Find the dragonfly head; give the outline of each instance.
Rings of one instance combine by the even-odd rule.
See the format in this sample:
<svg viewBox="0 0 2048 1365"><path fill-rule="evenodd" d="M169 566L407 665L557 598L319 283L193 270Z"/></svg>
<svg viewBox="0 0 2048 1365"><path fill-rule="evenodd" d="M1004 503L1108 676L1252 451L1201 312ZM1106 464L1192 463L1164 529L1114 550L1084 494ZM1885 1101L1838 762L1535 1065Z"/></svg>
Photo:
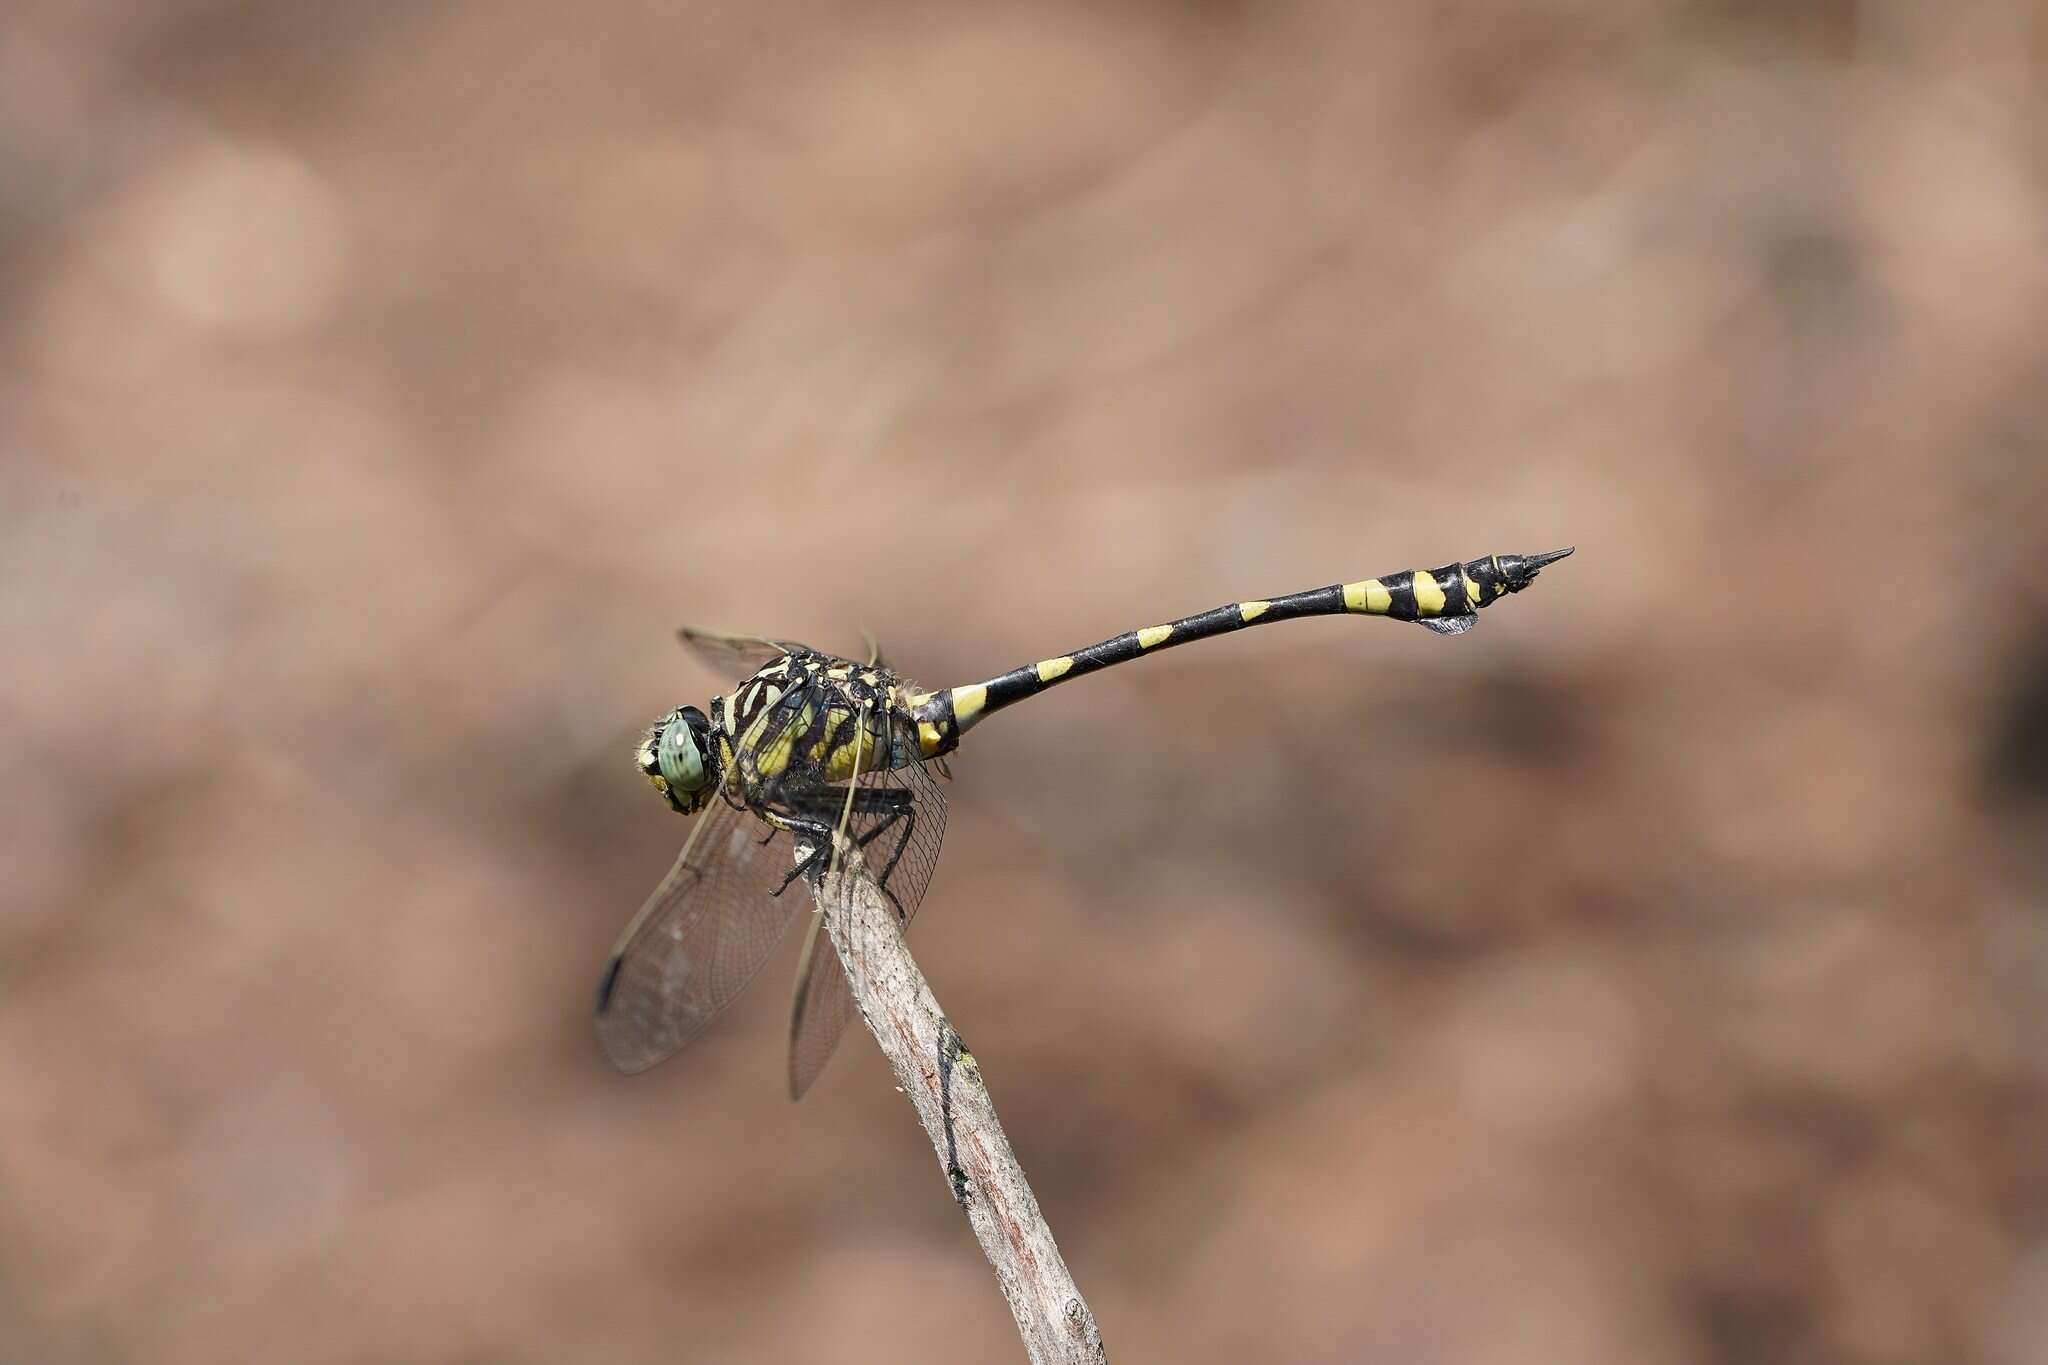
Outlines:
<svg viewBox="0 0 2048 1365"><path fill-rule="evenodd" d="M649 729L636 753L637 764L657 791L661 792L675 811L688 814L704 805L714 787L717 778L715 750L711 743L709 718L695 707L683 707L666 715Z"/></svg>

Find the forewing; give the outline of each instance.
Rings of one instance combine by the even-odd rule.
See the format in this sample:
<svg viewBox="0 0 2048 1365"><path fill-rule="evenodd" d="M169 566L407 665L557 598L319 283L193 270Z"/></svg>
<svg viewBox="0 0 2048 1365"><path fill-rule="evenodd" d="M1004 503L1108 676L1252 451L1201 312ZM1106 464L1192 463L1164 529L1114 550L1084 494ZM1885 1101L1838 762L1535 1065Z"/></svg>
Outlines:
<svg viewBox="0 0 2048 1365"><path fill-rule="evenodd" d="M800 878L778 897L771 896L793 865L790 835L774 830L749 812L716 799L698 818L677 862L627 928L601 979L596 1018L597 1035L606 1057L623 1072L641 1072L674 1053L702 1032L742 991L768 958L798 908L811 905L809 890Z"/></svg>
<svg viewBox="0 0 2048 1365"><path fill-rule="evenodd" d="M699 661L723 677L738 678L751 674L768 662L785 654L802 651L806 647L798 643L753 636L731 635L698 627L682 626L677 633L681 641Z"/></svg>
<svg viewBox="0 0 2048 1365"><path fill-rule="evenodd" d="M947 798L931 764L914 759L902 767L864 773L850 820L850 833L863 844L864 865L900 911L905 927L915 914L936 866L945 828ZM799 1100L826 1066L847 1024L857 1013L841 961L830 940L814 918L793 1001L788 1076L791 1098Z"/></svg>

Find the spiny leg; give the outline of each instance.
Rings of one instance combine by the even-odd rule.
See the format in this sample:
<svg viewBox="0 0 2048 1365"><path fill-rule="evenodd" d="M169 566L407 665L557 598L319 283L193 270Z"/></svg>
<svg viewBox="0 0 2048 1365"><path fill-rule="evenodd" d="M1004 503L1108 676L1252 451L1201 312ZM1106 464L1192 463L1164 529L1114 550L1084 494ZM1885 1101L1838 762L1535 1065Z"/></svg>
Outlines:
<svg viewBox="0 0 2048 1365"><path fill-rule="evenodd" d="M888 884L900 861L915 830L916 814L914 802L907 801L873 829L860 838L860 843L864 847L900 820L902 831L891 854L876 881L897 911L899 920L907 921L901 902Z"/></svg>
<svg viewBox="0 0 2048 1365"><path fill-rule="evenodd" d="M801 808L792 808L792 813L762 812L762 818L775 825L769 836L783 829L795 829L816 846L808 857L792 869L772 895L779 896L796 877L813 872L826 843L834 836L834 827L815 815L806 816ZM892 790L878 791L856 788L851 794L857 812L887 811L887 817L874 829L855 840L863 848L878 834L908 811L906 794ZM813 811L837 811L840 806L840 788L828 787L819 792L809 808Z"/></svg>
<svg viewBox="0 0 2048 1365"><path fill-rule="evenodd" d="M882 803L894 807L875 827L855 837L854 843L863 850L900 822L903 828L886 864L875 880L878 887L896 910L899 920L908 922L900 899L888 884L915 828L915 806L913 801L906 799L899 802ZM902 796L907 798L908 793L892 792L863 793L869 797Z"/></svg>
<svg viewBox="0 0 2048 1365"><path fill-rule="evenodd" d="M856 844L864 850L877 839L900 823L902 831L886 863L876 878L876 883L897 911L899 919L908 922L901 901L888 884L915 829L916 809L914 798L907 792L896 789L864 792L870 807L888 808L888 813L878 824L855 838Z"/></svg>
<svg viewBox="0 0 2048 1365"><path fill-rule="evenodd" d="M822 821L763 808L756 811L759 818L773 826L769 838L776 832L788 832L794 838L801 836L813 845L809 854L797 862L770 895L779 898L799 876L808 876L828 849L834 836L834 827Z"/></svg>

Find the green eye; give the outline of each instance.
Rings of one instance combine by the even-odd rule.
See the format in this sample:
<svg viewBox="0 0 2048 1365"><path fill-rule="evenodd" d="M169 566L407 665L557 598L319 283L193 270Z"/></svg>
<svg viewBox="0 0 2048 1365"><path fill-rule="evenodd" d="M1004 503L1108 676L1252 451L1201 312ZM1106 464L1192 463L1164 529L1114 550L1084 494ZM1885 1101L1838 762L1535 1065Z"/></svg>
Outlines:
<svg viewBox="0 0 2048 1365"><path fill-rule="evenodd" d="M704 762L688 722L678 715L665 727L657 745L656 754L659 770L672 789L684 793L693 793L705 786Z"/></svg>

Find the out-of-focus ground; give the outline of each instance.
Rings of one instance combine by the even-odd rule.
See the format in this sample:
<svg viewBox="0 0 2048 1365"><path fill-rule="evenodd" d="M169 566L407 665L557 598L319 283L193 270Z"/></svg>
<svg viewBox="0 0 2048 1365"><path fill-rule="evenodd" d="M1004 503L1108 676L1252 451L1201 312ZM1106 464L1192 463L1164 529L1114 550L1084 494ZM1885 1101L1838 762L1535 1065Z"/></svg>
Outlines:
<svg viewBox="0 0 2048 1365"><path fill-rule="evenodd" d="M0 1358L14 1362L1019 1360L1009 1318L908 1107L858 1034L800 1107L781 1093L789 947L731 1017L677 1061L630 1081L600 1063L587 1014L600 960L684 832L630 768L632 736L663 708L716 691L668 633L686 619L855 649L866 626L919 681L954 684L1181 611L1451 558L1577 542L1581 553L1460 641L1381 621L1308 621L1201 645L1068 687L979 729L956 762L951 833L915 945L984 1068L1063 1247L1120 1361L2038 1363L2048 1355L2048 16L2028 3L1255 4L315 5L16 0L0 30Z"/></svg>

